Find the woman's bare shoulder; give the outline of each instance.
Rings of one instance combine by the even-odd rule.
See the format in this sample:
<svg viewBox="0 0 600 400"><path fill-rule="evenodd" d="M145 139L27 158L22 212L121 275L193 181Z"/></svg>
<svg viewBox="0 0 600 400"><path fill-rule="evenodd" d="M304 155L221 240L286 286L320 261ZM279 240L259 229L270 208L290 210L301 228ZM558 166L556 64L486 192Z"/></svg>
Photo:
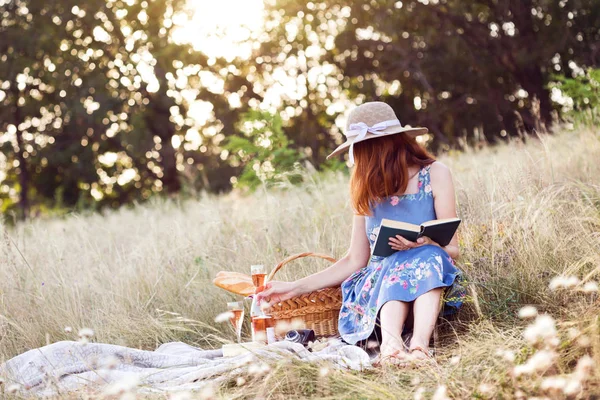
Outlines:
<svg viewBox="0 0 600 400"><path fill-rule="evenodd" d="M430 167L430 179L434 198L438 198L440 194L443 197L454 193L454 185L451 172L449 168L444 164L436 160Z"/></svg>
<svg viewBox="0 0 600 400"><path fill-rule="evenodd" d="M439 161L436 161L430 165L430 174L433 180L442 180L451 179L451 173L450 169L446 165Z"/></svg>

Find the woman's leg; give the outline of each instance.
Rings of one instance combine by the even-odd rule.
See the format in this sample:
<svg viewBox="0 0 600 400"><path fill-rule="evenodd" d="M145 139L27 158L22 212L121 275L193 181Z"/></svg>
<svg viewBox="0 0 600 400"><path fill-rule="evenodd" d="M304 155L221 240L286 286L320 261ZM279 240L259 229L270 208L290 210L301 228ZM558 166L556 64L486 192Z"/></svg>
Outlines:
<svg viewBox="0 0 600 400"><path fill-rule="evenodd" d="M425 293L417 298L414 302L413 308L414 320L413 335L411 341L410 348L413 349L419 347L424 350L428 349L430 339L436 323L439 313L440 298L444 288L436 288ZM416 352L413 354L417 357L422 358L426 356L425 354L418 354L421 352Z"/></svg>
<svg viewBox="0 0 600 400"><path fill-rule="evenodd" d="M379 314L380 318L382 339L381 349L381 353L383 356L392 355L397 352L404 352L404 348L403 341L401 336L404 324L408 315L410 308L410 304L405 302L397 301L387 301L382 307Z"/></svg>

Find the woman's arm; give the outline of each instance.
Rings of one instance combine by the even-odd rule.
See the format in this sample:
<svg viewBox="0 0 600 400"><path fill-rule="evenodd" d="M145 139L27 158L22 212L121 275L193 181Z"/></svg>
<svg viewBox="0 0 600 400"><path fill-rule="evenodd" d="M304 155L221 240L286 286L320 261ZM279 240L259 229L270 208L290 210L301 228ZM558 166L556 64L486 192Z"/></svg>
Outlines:
<svg viewBox="0 0 600 400"><path fill-rule="evenodd" d="M455 190L451 172L449 168L440 162L436 161L431 165L430 172L432 191L434 199L434 207L437 219L457 218L456 205ZM453 259L457 259L460 253L458 243L457 233L455 233L450 243L443 248Z"/></svg>
<svg viewBox="0 0 600 400"><path fill-rule="evenodd" d="M354 215L350 247L346 255L338 261L326 269L306 277L293 282L285 282L273 281L266 284L264 290L257 294L257 300L260 304L263 300L268 302L268 306L302 294L328 287L338 286L353 273L359 269L367 265L370 254L370 249L365 230L365 216Z"/></svg>
<svg viewBox="0 0 600 400"><path fill-rule="evenodd" d="M431 165L430 172L432 192L434 199L434 207L437 219L457 218L454 186L450 170L443 164L436 161ZM416 243L397 235L395 238L390 238L390 245L397 250L404 250L425 245L440 245L427 237L418 238ZM442 248L454 259L459 258L459 250L457 234L455 233L450 243Z"/></svg>

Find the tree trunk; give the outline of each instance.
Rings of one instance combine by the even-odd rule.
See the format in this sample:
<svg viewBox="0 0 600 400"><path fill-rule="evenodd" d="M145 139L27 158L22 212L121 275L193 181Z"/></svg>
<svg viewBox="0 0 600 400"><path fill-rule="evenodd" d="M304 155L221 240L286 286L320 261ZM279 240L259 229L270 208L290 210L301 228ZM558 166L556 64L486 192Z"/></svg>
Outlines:
<svg viewBox="0 0 600 400"><path fill-rule="evenodd" d="M546 87L546 78L541 70L545 60L540 54L538 50L540 36L534 29L535 22L531 12L534 7L532 0L520 0L516 2L511 2L509 7L514 16L514 23L519 32L520 46L524 46L537 62L533 61L526 66L518 66L516 73L517 78L520 84L529 94L530 101L533 101L534 95L539 101L539 115L531 108L533 118L537 126L540 119L545 125L549 125L552 120L551 116L552 106L549 92Z"/></svg>
<svg viewBox="0 0 600 400"><path fill-rule="evenodd" d="M19 162L19 170L20 168L19 179L20 188L19 197L19 206L20 210L19 219L24 220L29 217L29 211L30 207L28 195L29 187L29 177L25 155L25 147L21 133L18 127L22 123L21 119L21 110L17 103L18 103L19 94L18 93L14 93L15 97L15 124L17 128L16 135L17 144L18 148L17 153L17 158Z"/></svg>
<svg viewBox="0 0 600 400"><path fill-rule="evenodd" d="M551 117L552 105L549 91L545 86L545 80L539 66L533 66L530 68L524 69L518 73L520 83L525 90L529 93L529 99L533 102L535 96L540 103L539 115L532 115L533 119L536 120L540 119L548 127L552 120ZM535 113L532 108L532 114L536 114Z"/></svg>

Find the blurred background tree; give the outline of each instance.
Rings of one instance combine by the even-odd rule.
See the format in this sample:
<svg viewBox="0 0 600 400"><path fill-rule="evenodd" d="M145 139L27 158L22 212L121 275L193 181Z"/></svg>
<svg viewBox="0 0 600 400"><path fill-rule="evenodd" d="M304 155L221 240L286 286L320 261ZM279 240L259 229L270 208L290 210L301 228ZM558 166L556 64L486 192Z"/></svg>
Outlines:
<svg viewBox="0 0 600 400"><path fill-rule="evenodd" d="M222 147L231 154L229 158L234 165L242 167L240 175L232 181L235 185L248 188L253 190L262 185L269 187L288 182L297 183L302 182L302 177L300 165L303 155L295 149L291 148L292 144L283 131L281 117L267 112L251 111L243 115L242 125L240 130L245 136L230 136Z"/></svg>
<svg viewBox="0 0 600 400"><path fill-rule="evenodd" d="M566 96L560 101L564 108L563 113L569 115L575 121L581 124L597 126L600 122L600 69L594 69L590 68L584 73L578 74L574 77L570 78L560 75L553 76L555 81L550 86L553 91L562 93Z"/></svg>
<svg viewBox="0 0 600 400"><path fill-rule="evenodd" d="M325 163L326 154L343 140L341 129L346 111L354 105L375 99L390 103L404 124L428 126L432 134L425 143L434 151L488 143L550 126L556 115L567 117L572 109L592 109L597 102L596 72L600 59L600 3L595 0L467 0L353 1L229 0L218 3L202 0L56 0L49 2L26 0L0 0L0 211L23 218L46 211L114 207L146 199L157 192L172 195L202 191L223 192L235 185L254 187L260 182L295 176L300 161L321 170L340 164ZM236 37L218 27L227 25Z"/></svg>

